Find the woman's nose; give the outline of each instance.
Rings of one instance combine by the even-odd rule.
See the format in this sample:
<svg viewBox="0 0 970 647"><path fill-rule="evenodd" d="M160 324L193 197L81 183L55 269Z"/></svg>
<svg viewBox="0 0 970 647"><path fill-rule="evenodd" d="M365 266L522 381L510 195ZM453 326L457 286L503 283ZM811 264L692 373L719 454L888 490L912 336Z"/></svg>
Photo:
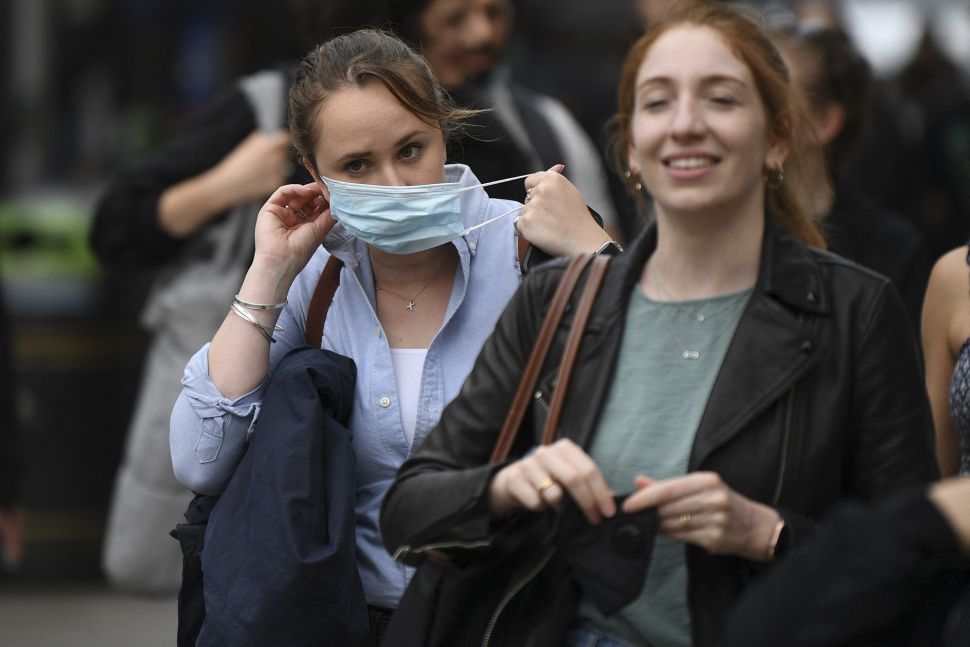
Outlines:
<svg viewBox="0 0 970 647"><path fill-rule="evenodd" d="M381 169L378 179L379 184L387 186L403 186L407 184L403 177L393 165L388 165Z"/></svg>
<svg viewBox="0 0 970 647"><path fill-rule="evenodd" d="M696 102L690 99L678 101L672 118L671 129L672 134L676 137L690 137L700 135L703 131L703 119Z"/></svg>

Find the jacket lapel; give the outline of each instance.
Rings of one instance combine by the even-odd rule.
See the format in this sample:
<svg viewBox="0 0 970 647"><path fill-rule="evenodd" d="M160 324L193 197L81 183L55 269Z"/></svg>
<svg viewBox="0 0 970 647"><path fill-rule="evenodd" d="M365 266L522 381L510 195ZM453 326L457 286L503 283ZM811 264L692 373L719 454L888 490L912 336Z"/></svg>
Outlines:
<svg viewBox="0 0 970 647"><path fill-rule="evenodd" d="M689 470L697 469L710 453L737 434L754 418L774 403L817 363L821 355L815 333L817 321L805 314L822 315L829 313L829 302L818 265L804 246L778 231L768 217L766 227L759 278L727 351L697 431L689 464Z"/></svg>

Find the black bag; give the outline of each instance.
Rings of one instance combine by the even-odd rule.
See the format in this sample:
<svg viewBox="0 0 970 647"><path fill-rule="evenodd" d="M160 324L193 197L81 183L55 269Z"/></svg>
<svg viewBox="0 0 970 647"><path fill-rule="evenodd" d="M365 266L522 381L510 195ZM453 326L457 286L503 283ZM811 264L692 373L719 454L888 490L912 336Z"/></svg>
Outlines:
<svg viewBox="0 0 970 647"><path fill-rule="evenodd" d="M559 520L555 511L539 514L520 512L505 522L490 547L447 555L429 552L403 595L381 647L462 647L466 645L499 646L560 647L570 626L580 592L572 582L570 566L556 546L555 538ZM557 384L541 442L545 445L554 439L583 331L608 265L609 256L580 256L573 259L564 274L550 305L490 460L498 463L506 458L520 426L558 325L584 268L593 260L593 265L578 304L557 376Z"/></svg>

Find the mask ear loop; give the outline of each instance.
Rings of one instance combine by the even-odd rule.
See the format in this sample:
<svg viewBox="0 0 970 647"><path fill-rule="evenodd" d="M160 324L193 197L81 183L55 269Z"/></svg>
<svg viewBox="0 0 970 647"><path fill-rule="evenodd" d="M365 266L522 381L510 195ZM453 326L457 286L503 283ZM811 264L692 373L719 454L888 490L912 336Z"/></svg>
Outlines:
<svg viewBox="0 0 970 647"><path fill-rule="evenodd" d="M507 182L526 178L535 173L529 173L523 175L497 180L461 188L456 190L457 194L466 191L490 186Z"/></svg>
<svg viewBox="0 0 970 647"><path fill-rule="evenodd" d="M516 207L490 219L466 229L463 234L463 236L492 223L511 214L521 210L524 205L521 205Z"/></svg>
<svg viewBox="0 0 970 647"><path fill-rule="evenodd" d="M462 235L465 236L496 221L522 209L525 205L520 205L501 214L483 222L466 229ZM493 185L525 178L533 174L533 173L502 179L458 189L457 193L478 188L482 188Z"/></svg>

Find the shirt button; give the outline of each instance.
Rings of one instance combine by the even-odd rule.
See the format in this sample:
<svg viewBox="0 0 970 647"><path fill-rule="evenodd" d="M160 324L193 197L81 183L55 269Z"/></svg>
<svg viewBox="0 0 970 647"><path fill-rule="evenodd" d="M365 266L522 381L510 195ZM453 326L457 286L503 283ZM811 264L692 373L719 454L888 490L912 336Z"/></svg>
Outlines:
<svg viewBox="0 0 970 647"><path fill-rule="evenodd" d="M381 407L386 408L390 406L391 402L390 398L386 396L384 396L380 398L379 403Z"/></svg>
<svg viewBox="0 0 970 647"><path fill-rule="evenodd" d="M469 250L473 252L476 250L477 246L478 245L474 242L469 242L468 244Z"/></svg>

